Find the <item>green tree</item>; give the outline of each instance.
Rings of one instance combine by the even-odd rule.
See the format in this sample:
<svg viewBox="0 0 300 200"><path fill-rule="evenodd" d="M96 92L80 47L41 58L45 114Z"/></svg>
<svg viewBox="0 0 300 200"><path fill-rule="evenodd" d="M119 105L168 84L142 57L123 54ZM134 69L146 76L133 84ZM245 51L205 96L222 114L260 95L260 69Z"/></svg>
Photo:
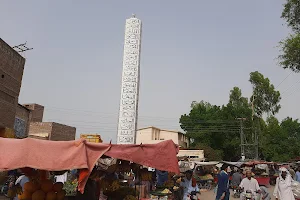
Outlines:
<svg viewBox="0 0 300 200"><path fill-rule="evenodd" d="M224 159L229 160L233 157L240 156L240 141L239 122L235 119L238 117L242 117L251 116L251 109L248 102L247 98L242 97L241 90L236 87L230 92L229 99L229 104L221 106L213 105L207 102L202 101L200 102L193 102L191 106L191 110L189 114L185 114L181 116L180 120L181 128L186 132L188 136L194 139L194 146L199 146L203 147L208 148L210 157L209 159L218 158L224 154Z"/></svg>
<svg viewBox="0 0 300 200"><path fill-rule="evenodd" d="M278 56L279 60L279 64L285 69L289 69L295 72L299 72L300 70L300 33L292 35L291 35L284 40L283 40L278 44L280 44L281 52L282 54Z"/></svg>
<svg viewBox="0 0 300 200"><path fill-rule="evenodd" d="M206 161L219 161L223 159L223 152L220 150L215 150L209 146L206 145L201 143L198 143L196 146L197 149L201 149L204 150L204 155L206 159Z"/></svg>
<svg viewBox="0 0 300 200"><path fill-rule="evenodd" d="M282 13L281 18L285 19L287 23L288 26L292 28L293 31L299 33L300 31L300 1L298 0L287 0L285 4L284 5L284 9Z"/></svg>
<svg viewBox="0 0 300 200"><path fill-rule="evenodd" d="M268 141L273 135L277 141L285 140L283 136L276 137L276 132L267 125L269 124L277 124L269 119L268 123L263 120L262 115L268 113L273 114L269 116L272 116L278 112L280 108L280 94L270 82L268 78L266 78L258 72L252 72L250 75L250 81L253 87L253 94L255 98L253 104L254 104L255 112L254 121L252 121L252 105L246 97L243 97L241 89L235 86L231 91L230 90L228 104L220 106L213 105L208 102L201 101L199 102L192 102L189 114L185 114L180 117L180 123L181 127L193 141L193 146L205 148L209 151L208 155L210 160L213 160L222 156L226 160L240 156L240 123L236 118L246 118L247 120L243 122L244 131L246 140L252 144L255 140L252 135L256 130L261 140L260 145L264 156L268 158L275 158L282 161L285 158L279 158L280 154L273 154L280 151L276 144ZM248 149L249 152L253 151L253 146ZM281 131L279 123L277 122L278 129ZM273 147L276 151L272 151ZM271 118L275 120L277 118Z"/></svg>
<svg viewBox="0 0 300 200"><path fill-rule="evenodd" d="M264 77L262 74L257 71L250 73L250 78L249 80L252 85L253 91L253 95L251 98L251 100L254 105L254 109L257 116L257 117L262 118L263 114L274 115L279 112L281 106L279 103L281 99L280 94L280 92L275 90L275 88L273 84L271 84L269 79Z"/></svg>
<svg viewBox="0 0 300 200"><path fill-rule="evenodd" d="M300 155L300 145L298 144L300 140L300 124L298 121L288 117L280 123L276 118L272 116L267 119L267 124L266 128L263 133L261 150L263 155L265 159L271 161L286 162Z"/></svg>
<svg viewBox="0 0 300 200"><path fill-rule="evenodd" d="M285 4L284 3L284 8L281 17L286 20L288 27L290 27L294 33L285 39L281 41L279 46L281 50L281 55L278 56L279 61L279 65L283 67L285 69L289 69L295 72L300 72L300 1L298 0L287 0Z"/></svg>

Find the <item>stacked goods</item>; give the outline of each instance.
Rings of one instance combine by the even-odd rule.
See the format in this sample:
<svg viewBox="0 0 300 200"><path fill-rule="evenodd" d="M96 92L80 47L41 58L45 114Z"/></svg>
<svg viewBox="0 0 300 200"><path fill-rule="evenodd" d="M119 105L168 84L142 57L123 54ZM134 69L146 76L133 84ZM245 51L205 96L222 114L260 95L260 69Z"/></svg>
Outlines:
<svg viewBox="0 0 300 200"><path fill-rule="evenodd" d="M203 176L200 176L200 179L203 180L213 180L214 179L212 175L211 174L207 174Z"/></svg>
<svg viewBox="0 0 300 200"><path fill-rule="evenodd" d="M174 185L174 181L173 181L169 179L167 182L165 182L163 186L166 188L172 188Z"/></svg>
<svg viewBox="0 0 300 200"><path fill-rule="evenodd" d="M102 180L104 181L100 183L100 185L102 184L105 186L102 186L103 190L103 194L110 198L118 200L122 200L126 198L128 196L127 200L128 199L133 199L129 196L136 196L137 194L137 193L134 188L125 187L121 187L118 181L112 181L112 182L108 180Z"/></svg>
<svg viewBox="0 0 300 200"><path fill-rule="evenodd" d="M107 188L107 190L113 192L119 189L120 187L120 185L118 181L113 181L112 184L110 184Z"/></svg>
<svg viewBox="0 0 300 200"><path fill-rule="evenodd" d="M64 183L64 187L63 188L66 192L66 196L75 196L77 191L78 182L76 178L75 180L71 181L68 181Z"/></svg>
<svg viewBox="0 0 300 200"><path fill-rule="evenodd" d="M118 166L119 171L122 172L130 172L131 170L130 166L130 162L128 161L121 161L121 162Z"/></svg>
<svg viewBox="0 0 300 200"><path fill-rule="evenodd" d="M127 195L124 200L137 200L137 198L132 195Z"/></svg>
<svg viewBox="0 0 300 200"><path fill-rule="evenodd" d="M24 191L20 194L18 196L19 200L64 200L66 193L63 189L63 183L57 183L53 184L51 180L46 179L39 182L31 181L25 183L24 187Z"/></svg>
<svg viewBox="0 0 300 200"><path fill-rule="evenodd" d="M141 174L141 180L144 181L151 181L152 179L152 173L147 171L142 171Z"/></svg>

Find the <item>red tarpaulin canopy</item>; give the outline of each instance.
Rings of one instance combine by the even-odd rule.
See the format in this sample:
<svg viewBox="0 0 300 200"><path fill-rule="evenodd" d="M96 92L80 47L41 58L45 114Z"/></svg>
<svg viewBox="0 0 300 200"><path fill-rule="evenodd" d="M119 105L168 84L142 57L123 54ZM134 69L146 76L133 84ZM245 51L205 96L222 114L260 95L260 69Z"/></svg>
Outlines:
<svg viewBox="0 0 300 200"><path fill-rule="evenodd" d="M0 147L1 151L0 158L0 171L9 170L27 167L38 169L42 169L50 171L57 171L73 169L86 169L86 176L80 177L78 190L83 192L88 176L98 159L104 154L111 157L131 161L138 164L162 170L177 173L179 174L179 170L178 161L176 156L178 152L178 147L174 144L172 140L161 142L157 144L125 145L105 144L89 143L84 140L68 141L50 141L33 139L29 138L23 139L16 139L0 138Z"/></svg>

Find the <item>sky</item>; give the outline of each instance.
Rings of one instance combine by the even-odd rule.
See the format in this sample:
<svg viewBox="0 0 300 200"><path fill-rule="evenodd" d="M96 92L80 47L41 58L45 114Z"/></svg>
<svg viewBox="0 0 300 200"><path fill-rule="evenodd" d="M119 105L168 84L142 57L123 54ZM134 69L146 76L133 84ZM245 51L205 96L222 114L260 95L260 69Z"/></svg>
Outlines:
<svg viewBox="0 0 300 200"><path fill-rule="evenodd" d="M204 100L217 105L227 104L230 89L236 86L241 88L244 96L250 97L252 90L249 80L249 72L258 71L267 76L282 94L282 108L277 116L280 120L288 116L300 118L300 108L297 101L300 96L300 76L278 67L276 58L279 54L278 43L288 35L289 31L284 22L280 17L284 1L276 0L254 0L248 1L228 0L224 1L210 0L192 0L188 1L172 0L163 0L141 1L137 0L113 1L90 0L90 1L68 0L41 1L37 0L17 1L2 0L0 10L0 37L12 46L26 42L28 46L34 49L23 54L27 58L25 67L19 103L37 103L45 106L44 121L53 121L77 127L77 137L82 133L99 133L106 142L116 140L121 81L125 20L134 13L143 23L139 111L138 127L154 126L165 129L179 130L179 119L182 114L189 113L191 102Z"/></svg>

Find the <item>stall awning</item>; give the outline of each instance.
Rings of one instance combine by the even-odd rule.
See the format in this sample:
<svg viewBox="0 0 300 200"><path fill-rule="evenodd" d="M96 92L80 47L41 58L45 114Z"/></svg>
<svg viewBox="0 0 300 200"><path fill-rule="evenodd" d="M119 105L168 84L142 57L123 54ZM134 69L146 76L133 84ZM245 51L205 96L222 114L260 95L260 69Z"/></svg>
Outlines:
<svg viewBox="0 0 300 200"><path fill-rule="evenodd" d="M155 144L127 145L103 144L89 143L84 140L68 141L51 141L28 138L24 139L16 139L0 138L0 148L1 152L0 157L0 170L9 170L27 167L38 169L42 169L50 171L57 171L73 169L86 169L88 176L98 159L103 155L109 156L115 158L131 161L135 163L155 168L161 170L172 172L179 173L179 169L177 157L178 147L170 140ZM79 185L79 191L83 191L86 182L88 177L83 177Z"/></svg>

